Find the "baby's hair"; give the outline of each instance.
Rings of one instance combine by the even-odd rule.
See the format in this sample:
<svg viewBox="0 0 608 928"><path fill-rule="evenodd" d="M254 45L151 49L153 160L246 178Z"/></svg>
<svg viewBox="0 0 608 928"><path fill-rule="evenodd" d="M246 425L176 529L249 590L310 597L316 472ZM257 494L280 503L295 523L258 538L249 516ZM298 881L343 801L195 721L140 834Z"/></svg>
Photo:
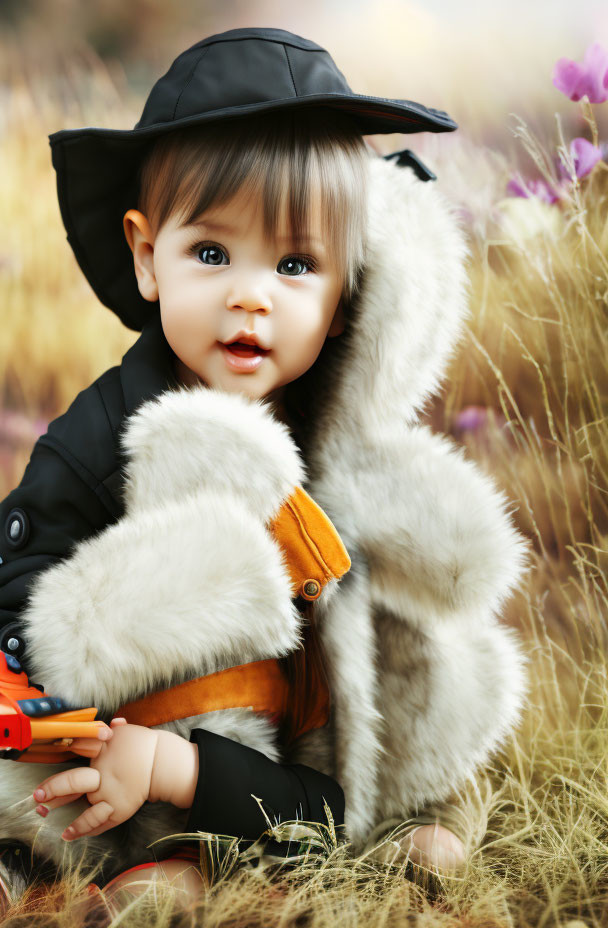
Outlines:
<svg viewBox="0 0 608 928"><path fill-rule="evenodd" d="M311 192L316 189L320 191L321 220L336 266L343 271L343 297L348 304L355 292L363 257L366 220L366 161L369 155L361 135L346 116L327 107L273 112L176 130L160 137L148 152L141 165L138 209L149 219L154 234L175 213L182 225L191 224L215 204L225 203L242 188L250 192L262 192L264 234L272 241L286 194L286 216L295 245L299 251L308 231L308 211Z"/></svg>

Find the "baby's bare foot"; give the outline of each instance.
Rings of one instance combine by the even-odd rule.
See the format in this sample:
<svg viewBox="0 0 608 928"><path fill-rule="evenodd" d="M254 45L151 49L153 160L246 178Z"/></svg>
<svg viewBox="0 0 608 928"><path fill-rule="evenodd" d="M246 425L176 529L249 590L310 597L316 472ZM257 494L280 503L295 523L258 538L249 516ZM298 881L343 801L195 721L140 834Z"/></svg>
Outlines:
<svg viewBox="0 0 608 928"><path fill-rule="evenodd" d="M133 897L137 897L150 890L154 883L170 884L178 891L178 895L185 906L198 900L206 890L202 875L192 862L188 862L178 859L168 859L153 866L136 867L114 878L102 891L112 915L118 914L133 901Z"/></svg>
<svg viewBox="0 0 608 928"><path fill-rule="evenodd" d="M466 857L464 845L460 839L452 832L443 826L435 824L420 826L403 838L400 842L409 855L410 860L423 866L442 871L454 871L464 864Z"/></svg>

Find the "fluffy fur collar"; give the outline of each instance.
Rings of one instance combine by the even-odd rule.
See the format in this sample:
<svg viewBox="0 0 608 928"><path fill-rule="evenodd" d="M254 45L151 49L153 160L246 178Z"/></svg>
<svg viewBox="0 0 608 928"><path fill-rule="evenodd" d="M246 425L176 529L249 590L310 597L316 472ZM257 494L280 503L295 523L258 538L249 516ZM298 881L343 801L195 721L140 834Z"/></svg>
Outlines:
<svg viewBox="0 0 608 928"><path fill-rule="evenodd" d="M370 161L369 232L365 273L353 323L334 370L328 374L327 402L320 408L308 450L309 492L333 519L352 557L353 567L343 582L343 595L320 608L335 697L337 767L347 798L347 823L352 839L362 841L372 825L385 816L410 814L425 804L447 798L501 744L517 722L525 693L524 658L513 633L497 624L502 605L523 577L527 548L513 526L506 498L453 443L416 424L418 410L436 389L462 333L467 314L464 240L453 211L433 184L419 182L412 173L379 159Z"/></svg>

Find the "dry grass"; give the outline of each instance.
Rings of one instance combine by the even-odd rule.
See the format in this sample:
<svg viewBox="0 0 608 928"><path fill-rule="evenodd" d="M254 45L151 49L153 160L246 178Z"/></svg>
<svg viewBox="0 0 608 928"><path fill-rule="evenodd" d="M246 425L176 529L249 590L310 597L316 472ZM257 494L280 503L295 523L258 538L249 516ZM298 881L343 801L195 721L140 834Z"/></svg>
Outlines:
<svg viewBox="0 0 608 928"><path fill-rule="evenodd" d="M330 841L297 867L231 866L208 877L209 889L196 912L184 911L169 891L149 893L113 920L113 925L299 926L404 925L481 928L584 925L600 928L608 923L608 667L607 656L608 422L606 417L608 282L608 170L601 164L560 206L541 208L530 201L491 205L492 222L470 225L473 317L467 341L452 365L447 388L428 414L434 425L458 437L515 501L517 523L533 542L534 564L526 590L513 599L506 618L523 632L530 652L532 689L524 724L502 756L459 798L464 818L470 822L471 855L465 871L455 876L434 876L410 865L378 865L369 854L356 859ZM0 349L3 406L31 418L55 416L91 380L118 359L134 338L95 300L71 256L60 224L42 118L33 108L25 85L15 86L10 130L0 141L0 210L10 218L0 232L0 297L3 309ZM30 890L2 923L7 926L75 926L85 923L85 875L77 875L36 897ZM2 495L19 480L35 434L15 427L4 438ZM486 424L473 432L458 431L458 412L472 404L489 410ZM550 155L520 126L520 141L543 170L551 171ZM451 147L450 159L462 169L460 188L466 194L467 142ZM492 171L501 172L499 159L488 158ZM99 924L109 919L99 908Z"/></svg>

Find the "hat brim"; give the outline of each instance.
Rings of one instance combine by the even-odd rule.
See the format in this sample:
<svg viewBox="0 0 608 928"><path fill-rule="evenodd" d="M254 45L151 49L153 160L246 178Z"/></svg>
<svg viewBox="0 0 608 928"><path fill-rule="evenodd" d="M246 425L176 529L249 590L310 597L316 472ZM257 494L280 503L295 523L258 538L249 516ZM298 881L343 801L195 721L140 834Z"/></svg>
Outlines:
<svg viewBox="0 0 608 928"><path fill-rule="evenodd" d="M68 239L79 265L100 301L116 313L126 326L139 331L159 305L144 300L140 295L134 273L131 253L122 231L122 219L126 211L137 204L137 172L145 147L155 138L175 129L281 109L309 107L333 107L349 114L362 135L374 134L454 131L458 126L446 113L414 102L355 95L325 93L224 108L148 127L120 130L92 127L57 131L49 136L53 165L56 171L59 205Z"/></svg>

